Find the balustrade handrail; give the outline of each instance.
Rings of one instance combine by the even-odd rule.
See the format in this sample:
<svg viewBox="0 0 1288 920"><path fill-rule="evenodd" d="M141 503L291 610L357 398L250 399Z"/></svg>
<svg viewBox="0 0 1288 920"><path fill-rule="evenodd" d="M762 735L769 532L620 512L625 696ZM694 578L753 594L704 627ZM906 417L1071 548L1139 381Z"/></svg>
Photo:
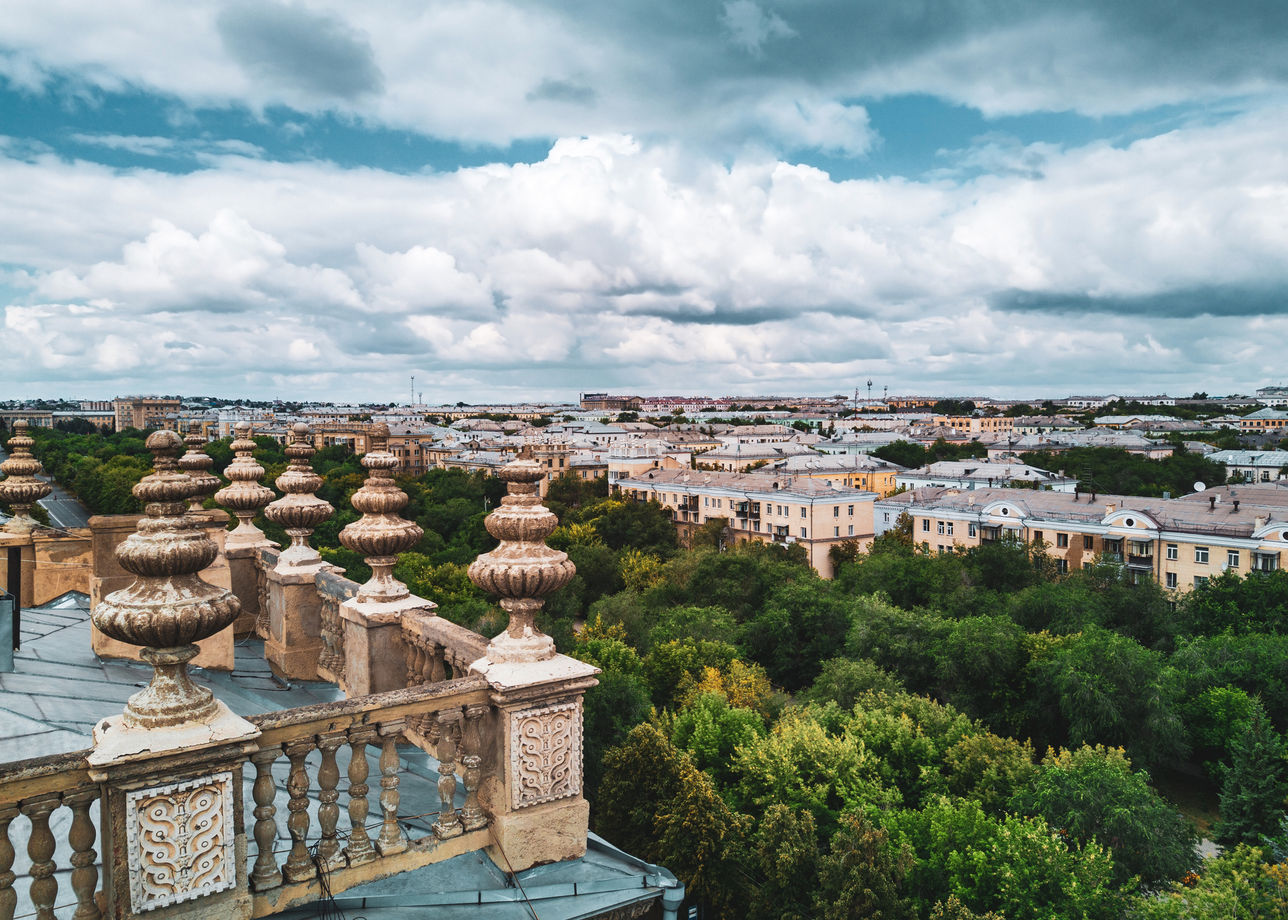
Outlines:
<svg viewBox="0 0 1288 920"><path fill-rule="evenodd" d="M449 661L461 674L471 664L487 654L488 640L479 634L437 615L413 615L403 617L402 623L403 633L415 639L421 639L428 643L443 648Z"/></svg>
<svg viewBox="0 0 1288 920"><path fill-rule="evenodd" d="M385 722L460 706L489 704L489 683L483 676L473 675L465 677L343 700L271 712L247 717L263 732L257 741L261 747L282 743L300 736L326 732L365 722ZM369 720L366 716L372 712L377 717Z"/></svg>
<svg viewBox="0 0 1288 920"><path fill-rule="evenodd" d="M49 792L62 791L82 786L95 785L88 772L87 758L92 751L88 749L77 751L36 757L0 764L0 805L8 805Z"/></svg>

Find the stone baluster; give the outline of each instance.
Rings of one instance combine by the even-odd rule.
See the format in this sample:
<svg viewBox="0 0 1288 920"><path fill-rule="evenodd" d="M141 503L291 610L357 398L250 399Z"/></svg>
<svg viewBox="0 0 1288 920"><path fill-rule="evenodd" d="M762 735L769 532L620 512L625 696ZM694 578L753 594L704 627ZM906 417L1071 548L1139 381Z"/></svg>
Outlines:
<svg viewBox="0 0 1288 920"><path fill-rule="evenodd" d="M101 913L96 898L99 874L96 864L97 853L94 849L96 831L89 811L91 803L98 799L98 790L94 786L63 795L63 803L73 811L73 819L68 834L68 841L73 851L70 861L73 868L70 882L78 903L71 920L99 920Z"/></svg>
<svg viewBox="0 0 1288 920"><path fill-rule="evenodd" d="M214 463L213 459L204 452L205 438L200 432L194 429L189 432L184 441L188 448L186 452L179 460L179 465L194 482L194 490L189 501L189 511L203 511L204 500L219 488L220 482L218 477L209 472Z"/></svg>
<svg viewBox="0 0 1288 920"><path fill-rule="evenodd" d="M539 485L543 477L542 467L532 460L524 459L507 463L497 474L507 483L507 493L500 506L485 519L487 530L501 542L494 550L477 558L468 569L469 578L482 589L501 598L500 604L509 614L508 628L489 643L487 658L490 663L543 661L556 654L553 640L538 629L534 621L545 595L567 584L575 576L575 567L565 553L547 546L544 541L557 526L557 517L540 503Z"/></svg>
<svg viewBox="0 0 1288 920"><path fill-rule="evenodd" d="M215 493L215 500L235 515L240 523L228 535L225 544L226 550L242 547L259 546L268 543L266 536L254 525L253 520L257 513L275 498L273 491L258 482L266 471L252 456L257 445L251 438L252 428L247 422L240 422L234 427L235 437L230 446L236 456L224 471L231 484Z"/></svg>
<svg viewBox="0 0 1288 920"><path fill-rule="evenodd" d="M398 823L397 816L400 801L398 772L400 764L396 744L398 738L406 726L405 720L399 719L382 723L379 728L382 747L379 763L381 773L379 802L383 813L383 823L375 846L382 856L389 856L407 850L408 842Z"/></svg>
<svg viewBox="0 0 1288 920"><path fill-rule="evenodd" d="M14 886L16 876L12 869L15 857L15 849L9 837L10 822L20 813L16 806L0 806L0 920L13 920L17 901L17 896Z"/></svg>
<svg viewBox="0 0 1288 920"><path fill-rule="evenodd" d="M252 789L255 823L253 832L258 852L251 876L251 882L256 891L263 891L280 886L283 880L274 851L278 832L275 801L276 785L271 768L279 755L279 750L273 746L259 750L251 755L251 760L257 770Z"/></svg>
<svg viewBox="0 0 1288 920"><path fill-rule="evenodd" d="M338 805L340 776L336 754L337 750L346 740L346 731L341 730L318 735L318 746L322 753L321 765L318 772L319 800L318 818L321 832L321 839L318 845L318 859L327 870L344 866L344 861L337 831L340 810Z"/></svg>
<svg viewBox="0 0 1288 920"><path fill-rule="evenodd" d="M445 650L443 646L435 643L430 647L430 658L429 683L435 683L443 681L447 679L447 674L445 658Z"/></svg>
<svg viewBox="0 0 1288 920"><path fill-rule="evenodd" d="M0 499L9 504L13 515L3 528L6 532L21 534L28 533L40 526L30 514L31 506L51 493L53 487L47 482L36 477L43 472L43 465L30 453L35 443L28 433L28 422L22 418L13 423L14 434L8 442L9 457L0 466L0 470L6 477L0 481Z"/></svg>
<svg viewBox="0 0 1288 920"><path fill-rule="evenodd" d="M282 871L287 882L305 881L316 876L316 867L310 856L306 841L309 825L308 808L309 804L308 793L310 784L305 759L314 746L312 737L289 742L283 746L290 763L290 770L287 782L287 790L289 795L287 827L292 840L292 847Z"/></svg>
<svg viewBox="0 0 1288 920"><path fill-rule="evenodd" d="M309 545L308 538L316 527L331 517L334 512L332 505L314 494L324 483L324 479L312 469L310 461L316 450L311 441L309 426L303 422L293 425L291 441L284 451L290 461L288 468L274 482L285 495L265 506L264 513L267 518L283 527L291 538L291 544L279 554L276 570L283 574L317 568L323 561L318 551Z"/></svg>
<svg viewBox="0 0 1288 920"><path fill-rule="evenodd" d="M478 792L482 777L482 748L480 730L481 721L488 711L488 707L480 705L472 705L465 708L465 721L462 733L462 751L461 762L464 768L463 778L466 791L466 798L460 814L462 824L467 831L476 830L486 825L487 817L480 804Z"/></svg>
<svg viewBox="0 0 1288 920"><path fill-rule="evenodd" d="M434 834L443 839L458 836L463 832L461 821L454 804L457 781L455 773L455 764L457 752L457 735L462 715L460 707L438 712L438 721L441 733L437 748L438 753L440 777L437 784L440 801L440 815L433 825Z"/></svg>
<svg viewBox="0 0 1288 920"><path fill-rule="evenodd" d="M339 603L333 599L324 597L321 601L320 612L320 635L322 643L322 652L319 657L318 671L320 676L337 684L342 680L344 668L343 643L343 623L340 616Z"/></svg>
<svg viewBox="0 0 1288 920"><path fill-rule="evenodd" d="M270 591L267 573L263 565L255 565L254 570L255 576L256 610L253 633L261 637L268 637L270 630Z"/></svg>
<svg viewBox="0 0 1288 920"><path fill-rule="evenodd" d="M27 849L31 864L29 872L31 878L30 895L37 920L55 920L54 910L58 889L58 883L55 877L56 866L53 857L57 846L49 822L51 813L59 806L60 793L50 793L21 803L21 812L31 821L31 826Z"/></svg>
<svg viewBox="0 0 1288 920"><path fill-rule="evenodd" d="M130 697L121 720L126 729L140 731L139 743L147 747L147 730L171 727L187 722L210 722L230 712L214 699L209 689L192 684L186 665L198 652L196 641L216 634L236 620L241 607L233 593L203 581L198 574L215 560L218 550L195 517L185 514L189 497L193 494L193 480L177 468L176 458L183 443L175 431L161 430L151 433L145 443L154 455L154 471L133 487L133 495L146 506L137 530L115 550L120 565L137 577L130 586L110 594L94 608L91 616L94 626L113 639L144 647L140 656L155 668L150 686ZM106 724L100 724L95 738L107 730ZM243 720L237 719L238 726L251 727Z"/></svg>
<svg viewBox="0 0 1288 920"><path fill-rule="evenodd" d="M348 812L351 826L349 842L345 850L349 865L354 866L373 860L376 854L365 825L369 812L367 779L369 771L365 748L376 736L375 726L364 725L350 728L347 735L352 749L348 768L349 794Z"/></svg>

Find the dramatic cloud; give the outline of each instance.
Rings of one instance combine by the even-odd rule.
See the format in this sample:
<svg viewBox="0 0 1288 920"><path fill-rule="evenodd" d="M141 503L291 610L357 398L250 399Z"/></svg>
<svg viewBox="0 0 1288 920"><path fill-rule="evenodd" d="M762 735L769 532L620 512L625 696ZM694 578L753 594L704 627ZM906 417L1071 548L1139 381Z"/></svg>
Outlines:
<svg viewBox="0 0 1288 920"><path fill-rule="evenodd" d="M5 393L208 390L338 398L397 397L412 372L430 398L563 397L590 386L659 391L837 392L871 376L892 389L1053 394L1065 389L1247 391L1273 375L1288 328L1288 8L1281 3L1118 2L937 4L778 0L637 4L465 0L449 4L192 0L189 4L12 0L0 44L0 102L10 111L0 143L0 345L11 358L0 375Z"/></svg>

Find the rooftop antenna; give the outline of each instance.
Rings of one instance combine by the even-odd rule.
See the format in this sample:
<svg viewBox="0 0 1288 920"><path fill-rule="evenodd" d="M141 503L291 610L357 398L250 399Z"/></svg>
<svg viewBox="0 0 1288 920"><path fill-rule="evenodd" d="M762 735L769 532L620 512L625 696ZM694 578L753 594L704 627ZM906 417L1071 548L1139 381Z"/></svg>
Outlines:
<svg viewBox="0 0 1288 920"><path fill-rule="evenodd" d="M866 382L868 393L868 405L870 409L871 403L871 397L873 382L870 377Z"/></svg>
<svg viewBox="0 0 1288 920"><path fill-rule="evenodd" d="M412 374L410 378L411 386L411 405L415 405L416 400L415 383L415 378Z"/></svg>

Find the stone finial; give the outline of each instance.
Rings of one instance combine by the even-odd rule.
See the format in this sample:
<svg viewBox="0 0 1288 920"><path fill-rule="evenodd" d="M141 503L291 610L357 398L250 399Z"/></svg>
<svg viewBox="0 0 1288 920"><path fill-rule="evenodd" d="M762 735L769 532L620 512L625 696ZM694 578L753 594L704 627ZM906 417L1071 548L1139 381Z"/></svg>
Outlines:
<svg viewBox="0 0 1288 920"><path fill-rule="evenodd" d="M556 515L539 503L539 484L544 474L541 466L531 459L510 461L497 474L507 483L508 493L485 521L488 532L500 541L500 545L471 564L468 574L472 582L483 590L501 597L500 604L509 614L508 628L489 643L487 658L491 663L545 660L555 655L554 641L535 626L535 616L543 605L545 595L564 586L574 577L576 570L566 553L549 548L544 542L559 523Z"/></svg>
<svg viewBox="0 0 1288 920"><path fill-rule="evenodd" d="M39 526L30 513L31 506L52 492L52 485L36 477L44 472L42 464L31 454L35 441L27 435L28 422L22 418L14 422L14 434L9 441L10 457L0 464L0 470L6 477L0 483L0 496L12 509L12 517L4 526L5 531L13 533L28 533Z"/></svg>
<svg viewBox="0 0 1288 920"><path fill-rule="evenodd" d="M191 683L186 664L199 652L195 642L213 635L234 622L241 609L233 593L205 582L196 574L214 562L219 548L205 533L198 519L185 514L188 500L194 493L194 480L178 468L177 459L183 444L177 432L161 429L150 434L145 444L154 454L154 471L133 487L133 495L146 506L136 531L115 550L119 565L136 576L131 586L114 592L96 606L91 616L94 626L113 639L144 647L140 656L155 668L150 686L129 698L123 721L128 728L152 729L213 720L220 710L210 691Z"/></svg>
<svg viewBox="0 0 1288 920"><path fill-rule="evenodd" d="M314 494L325 480L311 468L311 458L317 451L311 442L310 427L303 422L293 425L291 440L285 451L290 463L286 471L276 479L276 485L285 495L267 506L264 513L267 518L283 527L291 538L291 545L280 554L276 569L283 572L316 566L322 562L320 553L309 545L308 538L317 526L331 517L334 512L332 505Z"/></svg>
<svg viewBox="0 0 1288 920"><path fill-rule="evenodd" d="M393 470L399 466L399 460L387 449L389 430L387 425L378 422L369 433L369 449L360 462L371 472L364 484L351 498L352 507L363 514L361 519L346 526L339 534L340 543L363 556L372 570L372 577L360 589L356 599L360 602L384 602L397 601L410 596L409 588L391 575L399 553L408 550L420 540L424 532L419 526L400 517L398 513L408 502L408 496L395 484Z"/></svg>
<svg viewBox="0 0 1288 920"><path fill-rule="evenodd" d="M179 459L178 464L194 482L195 490L190 500L188 511L202 511L205 499L219 487L220 479L209 471L215 461L203 451L206 440L200 431L194 429L189 432L184 441L188 448L187 452Z"/></svg>
<svg viewBox="0 0 1288 920"><path fill-rule="evenodd" d="M225 550L268 543L267 537L253 523L254 516L275 498L273 491L259 482L266 470L251 456L257 445L251 438L251 426L245 422L239 422L234 427L235 438L230 445L236 456L226 469L225 474L231 484L215 493L215 499L238 518L239 524L225 539Z"/></svg>

